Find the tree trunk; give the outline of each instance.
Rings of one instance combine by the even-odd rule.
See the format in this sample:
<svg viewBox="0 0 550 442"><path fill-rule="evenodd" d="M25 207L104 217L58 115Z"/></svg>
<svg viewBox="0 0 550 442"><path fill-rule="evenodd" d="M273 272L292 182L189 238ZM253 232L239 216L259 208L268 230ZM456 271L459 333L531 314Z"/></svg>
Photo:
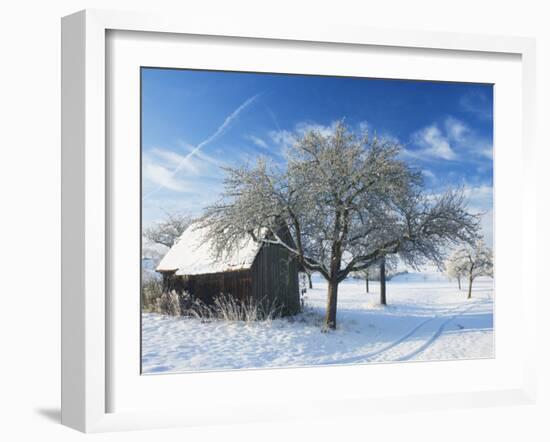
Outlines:
<svg viewBox="0 0 550 442"><path fill-rule="evenodd" d="M385 258L382 258L382 259L380 263L380 302L383 306L387 304L386 299L386 279L385 262Z"/></svg>
<svg viewBox="0 0 550 442"><path fill-rule="evenodd" d="M469 299L470 299L472 294L472 290L473 278L471 275L469 278L468 298Z"/></svg>
<svg viewBox="0 0 550 442"><path fill-rule="evenodd" d="M366 293L369 293L369 279L368 274L365 279L366 283Z"/></svg>
<svg viewBox="0 0 550 442"><path fill-rule="evenodd" d="M312 283L312 278L310 273L306 273L307 275L309 287L309 289L312 289L313 288Z"/></svg>
<svg viewBox="0 0 550 442"><path fill-rule="evenodd" d="M461 280L459 275L457 278L458 283L458 287L460 291L461 289Z"/></svg>
<svg viewBox="0 0 550 442"><path fill-rule="evenodd" d="M325 327L329 329L335 329L336 327L337 298L338 286L338 281L334 278L329 281L328 288L327 306L326 310Z"/></svg>

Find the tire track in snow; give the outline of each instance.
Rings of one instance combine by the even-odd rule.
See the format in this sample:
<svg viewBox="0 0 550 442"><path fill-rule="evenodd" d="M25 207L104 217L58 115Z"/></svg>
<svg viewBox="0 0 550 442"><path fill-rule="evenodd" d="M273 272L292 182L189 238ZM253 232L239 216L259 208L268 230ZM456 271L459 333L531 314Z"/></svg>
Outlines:
<svg viewBox="0 0 550 442"><path fill-rule="evenodd" d="M372 359L385 353L401 344L405 343L417 332L426 325L438 319L441 319L462 307L462 304L448 310L442 315L437 315L429 318L421 322L400 338L381 348L372 352L365 354L337 360L324 362L323 365L330 365L354 363L359 363L374 362ZM441 334L448 323L470 310L479 305L485 304L485 302L477 302L469 306L458 313L445 320L433 335L416 350L406 355L396 359L392 359L385 362L394 361L403 361L409 359L429 347Z"/></svg>
<svg viewBox="0 0 550 442"><path fill-rule="evenodd" d="M329 361L324 364L343 364L357 362L370 362L370 359L379 355L393 348L407 340L409 338L425 325L439 318L439 316L433 316L421 322L400 338L381 348L372 352L362 355L355 356L335 361ZM461 306L459 306L452 309L445 313L451 312Z"/></svg>
<svg viewBox="0 0 550 442"><path fill-rule="evenodd" d="M465 309L458 313L445 320L431 337L418 348L410 353L395 359L395 361L404 361L409 360L415 356L421 353L433 344L441 335L448 324L453 321L458 317L468 312L478 305L483 303L477 303L471 305Z"/></svg>

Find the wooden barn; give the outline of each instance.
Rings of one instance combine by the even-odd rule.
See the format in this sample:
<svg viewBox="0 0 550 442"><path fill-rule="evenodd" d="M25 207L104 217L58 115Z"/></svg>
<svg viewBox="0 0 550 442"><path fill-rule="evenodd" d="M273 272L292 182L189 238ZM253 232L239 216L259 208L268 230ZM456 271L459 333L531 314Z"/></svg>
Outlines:
<svg viewBox="0 0 550 442"><path fill-rule="evenodd" d="M255 242L250 238L244 239L235 253L227 254L218 260L214 255L207 228L192 223L184 232L155 269L162 274L164 291L174 290L180 293L184 290L208 304L212 303L215 297L221 293L228 294L243 302L250 300L275 302L283 307L282 315L291 315L300 312L300 302L298 272L299 268L297 263L282 246Z"/></svg>

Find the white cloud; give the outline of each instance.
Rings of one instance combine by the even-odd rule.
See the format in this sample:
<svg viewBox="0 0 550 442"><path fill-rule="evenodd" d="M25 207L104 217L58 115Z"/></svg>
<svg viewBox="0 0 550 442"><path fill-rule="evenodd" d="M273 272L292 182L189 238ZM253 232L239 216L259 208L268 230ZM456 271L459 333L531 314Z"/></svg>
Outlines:
<svg viewBox="0 0 550 442"><path fill-rule="evenodd" d="M198 216L202 215L204 207L213 203L218 199L220 194L223 189L223 182L215 183L209 183L207 187L199 181L191 181L180 183L186 188L185 193L167 192L159 192L154 198L143 201L143 221L144 227L156 222L160 221L166 218L166 213L179 213L188 214L192 216Z"/></svg>
<svg viewBox="0 0 550 442"><path fill-rule="evenodd" d="M370 123L369 125L368 121L360 121L358 125L359 131L362 133L366 132L370 132L371 130Z"/></svg>
<svg viewBox="0 0 550 442"><path fill-rule="evenodd" d="M201 201L211 198L213 192L220 187L223 181L223 175L221 174L218 166L207 163L197 158L193 160L191 166L183 173L177 176L172 173L172 169L165 166L156 156L146 155L142 164L144 191L145 195L149 189L165 189L182 194L186 194L185 201L193 201L192 205L202 205ZM153 204L157 204L171 195L159 192L158 197L142 200ZM185 200L175 195L170 198L175 198L180 206Z"/></svg>
<svg viewBox="0 0 550 442"><path fill-rule="evenodd" d="M173 170L177 165L180 169L180 174L182 173L186 176L195 176L208 177L219 172L219 168L227 164L202 152L198 152L192 156L186 155L185 153L181 154L172 150L159 148L154 148L145 152L143 156L143 164L159 165L173 173ZM189 151L188 147L185 148Z"/></svg>
<svg viewBox="0 0 550 442"><path fill-rule="evenodd" d="M158 164L151 162L144 162L143 167L143 174L144 178L148 180L152 183L158 186L163 187L175 191L181 192L185 190L185 184L174 177L170 170Z"/></svg>
<svg viewBox="0 0 550 442"><path fill-rule="evenodd" d="M493 247L494 233L494 212L492 208L484 212L481 219L481 230L485 241L489 247Z"/></svg>
<svg viewBox="0 0 550 442"><path fill-rule="evenodd" d="M269 148L268 144L261 138L253 135L248 135L246 138L250 141L255 145L260 148L268 150Z"/></svg>
<svg viewBox="0 0 550 442"><path fill-rule="evenodd" d="M379 132L373 128L369 122L364 120L357 124L357 130L360 135L367 133L371 138L376 137L381 140L396 144L401 144L399 138L391 133L385 130Z"/></svg>
<svg viewBox="0 0 550 442"><path fill-rule="evenodd" d="M447 135L451 139L455 141L462 141L465 137L471 130L462 122L452 117L448 117L445 121L445 127Z"/></svg>
<svg viewBox="0 0 550 442"><path fill-rule="evenodd" d="M298 138L310 131L315 131L326 137L334 134L338 121L333 121L329 124L325 125L309 121L296 123L293 131L282 129L269 131L268 136L271 142L283 153L296 142ZM372 129L367 121L362 121L353 126L353 128L358 135L363 132L368 131L374 136ZM380 139L399 144L400 143L399 139L388 132L375 135Z"/></svg>
<svg viewBox="0 0 550 442"><path fill-rule="evenodd" d="M423 169L422 172L422 174L429 178L433 180L437 179L436 178L435 174L431 171L427 169Z"/></svg>
<svg viewBox="0 0 550 442"><path fill-rule="evenodd" d="M413 142L423 149L418 153L420 157L425 156L432 158L436 158L448 160L455 160L457 156L450 144L447 138L436 125L431 125L413 134Z"/></svg>
<svg viewBox="0 0 550 442"><path fill-rule="evenodd" d="M434 123L414 133L411 138L412 142L421 149L404 151L404 155L422 160L431 160L436 159L453 160L474 158L493 159L493 146L489 139L481 136L463 122L453 117L448 117L444 122L442 127Z"/></svg>
<svg viewBox="0 0 550 442"><path fill-rule="evenodd" d="M296 137L292 132L285 130L278 130L276 131L269 131L269 135L272 141L276 144L278 148L282 150L287 148L293 145L296 141Z"/></svg>
<svg viewBox="0 0 550 442"><path fill-rule="evenodd" d="M446 131L449 138L455 142L457 147L462 150L466 150L476 155L489 159L493 159L493 145L489 140L479 136L472 130L462 122L452 117L448 117L445 122Z"/></svg>
<svg viewBox="0 0 550 442"><path fill-rule="evenodd" d="M203 151L199 151L194 154L191 158L198 159L219 169L220 167L228 165L223 161L219 159L219 156L215 157L207 154ZM194 150L194 146L188 143L181 141L179 143L186 151L190 152ZM223 150L219 149L215 152L223 152Z"/></svg>
<svg viewBox="0 0 550 442"><path fill-rule="evenodd" d="M337 125L337 121L333 121L330 125L324 125L316 123L308 122L301 122L297 124L295 128L297 133L301 135L311 131L317 132L326 137L334 134Z"/></svg>
<svg viewBox="0 0 550 442"><path fill-rule="evenodd" d="M149 162L152 163L156 161L160 163L165 167L169 169L174 167L179 164L181 164L181 170L195 175L199 173L199 167L192 157L187 157L170 150L166 150L158 148L153 148L150 152L151 155L143 157Z"/></svg>
<svg viewBox="0 0 550 442"><path fill-rule="evenodd" d="M166 162L170 164L173 163L180 163L178 162L185 160L184 156L181 155L173 151L159 148L154 148L150 150L151 153L159 157Z"/></svg>
<svg viewBox="0 0 550 442"><path fill-rule="evenodd" d="M462 96L459 101L459 105L463 111L471 113L475 115L482 120L488 120L492 119L493 114L492 109L492 104L489 99L486 95L480 92L471 92Z"/></svg>
<svg viewBox="0 0 550 442"><path fill-rule="evenodd" d="M487 183L475 185L469 184L465 184L462 189L465 199L465 203L470 213L476 214L480 215L480 229L485 241L491 247L493 243L494 228L493 227L494 212L493 207L493 186ZM440 189L440 193L433 193L430 197L435 199L443 193L444 189Z"/></svg>
<svg viewBox="0 0 550 442"><path fill-rule="evenodd" d="M227 164L202 152L197 152L193 157L170 150L156 147L144 152L142 162L145 196L164 188L178 193L197 194L209 193L214 182L221 181L220 167ZM178 143L189 152L193 147L184 143ZM177 165L180 169L178 176L172 172Z"/></svg>
<svg viewBox="0 0 550 442"><path fill-rule="evenodd" d="M319 133L323 136L329 136L333 134L335 130L337 122L335 121L328 125L324 125L311 122L300 122L296 124L293 131L286 130L282 129L271 131L267 134L271 140L279 150L281 153L296 143L298 138L310 131L314 131Z"/></svg>
<svg viewBox="0 0 550 442"><path fill-rule="evenodd" d="M493 204L493 185L482 184L477 186L467 185L463 187L464 194L466 198L469 205L478 210L484 211L492 208Z"/></svg>
<svg viewBox="0 0 550 442"><path fill-rule="evenodd" d="M379 135L378 136L379 139L392 143L402 145L402 144L398 137L386 132L384 132Z"/></svg>
<svg viewBox="0 0 550 442"><path fill-rule="evenodd" d="M493 159L493 146L491 143L485 142L481 142L473 146L476 150L477 154L487 159Z"/></svg>
<svg viewBox="0 0 550 442"><path fill-rule="evenodd" d="M491 247L493 243L493 221L494 217L493 202L493 185L482 184L481 185L475 186L468 185L463 188L467 203L473 212L480 213L481 215L481 233L482 233L486 243Z"/></svg>

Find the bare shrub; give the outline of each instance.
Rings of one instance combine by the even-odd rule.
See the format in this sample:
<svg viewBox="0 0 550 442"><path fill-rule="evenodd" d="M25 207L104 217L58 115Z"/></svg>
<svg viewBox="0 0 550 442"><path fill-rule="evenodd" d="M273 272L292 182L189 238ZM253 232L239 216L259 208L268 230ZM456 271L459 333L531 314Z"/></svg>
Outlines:
<svg viewBox="0 0 550 442"><path fill-rule="evenodd" d="M180 296L176 291L172 291L168 293L163 293L157 300L157 311L160 313L173 316L177 316L181 315Z"/></svg>
<svg viewBox="0 0 550 442"><path fill-rule="evenodd" d="M157 278L143 278L142 281L141 293L142 309L145 312L158 312L158 306L160 298L162 294L162 281Z"/></svg>
<svg viewBox="0 0 550 442"><path fill-rule="evenodd" d="M197 318L195 319L200 319L203 321L208 321L212 319L216 319L214 309L203 302L199 299L193 299L192 303L188 307L187 309L182 312L182 315Z"/></svg>
<svg viewBox="0 0 550 442"><path fill-rule="evenodd" d="M196 300L187 292L179 293L174 290L167 292L162 292L162 282L158 284L153 284L149 283L142 288L142 299L146 299L143 305L143 311L158 313L173 316L187 315L185 314L196 306Z"/></svg>
<svg viewBox="0 0 550 442"><path fill-rule="evenodd" d="M284 305L274 300L270 300L266 297L259 300L249 299L242 301L235 298L231 295L220 293L214 300L212 306L207 304L185 291L178 293L173 290L168 293L162 293L162 282L147 281L142 287L142 304L144 312L153 312L173 316L180 316L191 317L206 321L216 320L254 322L259 321L270 321L281 316L284 309Z"/></svg>

